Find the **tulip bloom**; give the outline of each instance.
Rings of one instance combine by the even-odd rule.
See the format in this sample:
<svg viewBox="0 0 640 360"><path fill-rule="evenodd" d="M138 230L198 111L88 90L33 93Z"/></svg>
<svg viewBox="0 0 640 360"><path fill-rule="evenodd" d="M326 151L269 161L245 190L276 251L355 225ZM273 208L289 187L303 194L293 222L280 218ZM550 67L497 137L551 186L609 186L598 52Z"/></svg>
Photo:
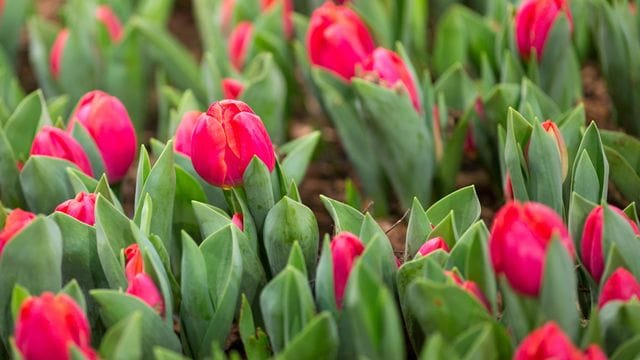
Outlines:
<svg viewBox="0 0 640 360"><path fill-rule="evenodd" d="M117 42L121 39L123 31L122 26L118 18L111 8L107 5L101 5L96 8L96 13L95 15L98 22L104 25L112 41Z"/></svg>
<svg viewBox="0 0 640 360"><path fill-rule="evenodd" d="M75 164L79 169L89 176L93 176L93 171L90 164L89 159L81 145L70 135L60 129L51 126L45 125L36 135L33 141L30 151L30 155L37 155L48 156L56 158L63 159Z"/></svg>
<svg viewBox="0 0 640 360"><path fill-rule="evenodd" d="M422 256L426 256L437 250L442 250L448 253L450 251L449 247L442 237L438 237L428 240L420 247L418 251Z"/></svg>
<svg viewBox="0 0 640 360"><path fill-rule="evenodd" d="M4 246L25 227L32 221L36 218L36 215L30 212L19 209L15 208L17 209L12 210L6 218L4 226L0 232L0 256L1 256Z"/></svg>
<svg viewBox="0 0 640 360"><path fill-rule="evenodd" d="M361 255L364 250L364 246L360 239L352 233L346 232L341 232L334 237L330 244L330 250L332 255L333 267L335 297L338 308L342 307L343 298L348 279L356 259Z"/></svg>
<svg viewBox="0 0 640 360"><path fill-rule="evenodd" d="M79 192L74 199L67 200L56 207L55 211L62 212L88 225L93 226L95 223L95 203L97 198L96 194L93 193Z"/></svg>
<svg viewBox="0 0 640 360"><path fill-rule="evenodd" d="M515 36L519 52L524 59L529 59L532 49L535 49L539 61L541 59L546 41L550 31L562 11L567 16L571 28L573 27L572 22L572 16L567 0L527 0L522 3L515 18Z"/></svg>
<svg viewBox="0 0 640 360"><path fill-rule="evenodd" d="M228 50L231 64L237 71L241 71L243 69L253 38L253 23L245 21L239 23L234 29L230 35L228 41Z"/></svg>
<svg viewBox="0 0 640 360"><path fill-rule="evenodd" d="M378 81L387 88L396 89L400 88L408 94L416 111L421 112L421 102L419 98L417 89L416 82L403 60L399 55L392 51L378 46L365 60L362 65L362 69L366 78L372 77L374 81Z"/></svg>
<svg viewBox="0 0 640 360"><path fill-rule="evenodd" d="M624 268L618 268L607 280L603 286L599 297L598 306L601 310L608 302L616 300L625 302L635 298L636 300L640 300L640 285L632 274Z"/></svg>
<svg viewBox="0 0 640 360"><path fill-rule="evenodd" d="M144 260L139 248L138 244L133 244L124 249L125 263L125 272L126 278L130 281L138 274L144 272Z"/></svg>
<svg viewBox="0 0 640 360"><path fill-rule="evenodd" d="M58 78L61 70L62 65L62 61L63 51L68 40L69 34L69 28L63 28L58 34L55 39L50 52L50 71L53 78L56 79Z"/></svg>
<svg viewBox="0 0 640 360"><path fill-rule="evenodd" d="M242 231L244 231L243 219L243 215L240 213L235 213L232 217L232 223Z"/></svg>
<svg viewBox="0 0 640 360"><path fill-rule="evenodd" d="M444 271L445 275L452 279L455 284L470 294L476 299L489 311L491 311L491 307L487 299L477 284L473 281L467 280L463 280L459 277L457 273L450 271Z"/></svg>
<svg viewBox="0 0 640 360"><path fill-rule="evenodd" d="M574 253L574 247L567 229L560 216L547 206L533 202L520 203L515 201L511 201L504 205L495 216L490 236L489 244L492 263L497 274L505 274L508 281L513 288L523 294L531 296L537 296L541 285L547 246L555 235L573 259Z"/></svg>
<svg viewBox="0 0 640 360"><path fill-rule="evenodd" d="M161 294L153 281L149 275L143 272L137 274L131 279L129 279L129 284L126 293L139 298L140 299L152 308L161 316L164 312L164 302Z"/></svg>
<svg viewBox="0 0 640 360"><path fill-rule="evenodd" d="M546 133L554 140L560 156L561 163L562 179L564 180L568 173L568 152L562 135L559 129L555 123L551 120L547 120L541 124Z"/></svg>
<svg viewBox="0 0 640 360"><path fill-rule="evenodd" d="M262 11L267 11L273 6L281 2L283 7L282 11L283 21L283 27L284 33L288 39L293 35L293 24L292 20L293 10L293 4L292 0L261 0L260 2Z"/></svg>
<svg viewBox="0 0 640 360"><path fill-rule="evenodd" d="M254 156L258 157L267 167L271 172L274 168L276 160L272 142L261 120L248 105L240 101L232 100L223 100L212 104L204 115L200 116L193 132L191 155L193 166L200 176L211 184L220 187L232 187L240 185L245 171Z"/></svg>
<svg viewBox="0 0 640 360"><path fill-rule="evenodd" d="M223 96L225 99L229 99L238 100L241 94L244 89L244 85L239 81L235 79L231 78L226 78L222 80L222 86Z"/></svg>
<svg viewBox="0 0 640 360"><path fill-rule="evenodd" d="M189 157L191 156L192 138L194 128L198 120L198 117L204 113L197 111L189 111L184 114L176 130L176 133L174 139L174 147L175 151Z"/></svg>
<svg viewBox="0 0 640 360"><path fill-rule="evenodd" d="M516 350L513 359L518 360L555 359L578 360L606 360L606 357L599 348L595 345L590 346L584 354L576 347L556 323L552 321L545 324L528 335L520 344Z"/></svg>
<svg viewBox="0 0 640 360"><path fill-rule="evenodd" d="M357 64L361 63L374 51L375 45L374 41L366 26L354 11L345 6L336 5L330 2L326 2L312 13L307 35L307 47L311 63L330 71L348 81L355 75L355 69Z"/></svg>
<svg viewBox="0 0 640 360"><path fill-rule="evenodd" d="M20 308L15 329L15 342L17 348L25 360L41 360L52 359L67 360L71 359L70 349L73 344L87 359L98 359L97 353L91 348L91 331L86 315L70 296L63 294L55 295L49 292L45 292L39 297L30 297L25 300Z"/></svg>
<svg viewBox="0 0 640 360"><path fill-rule="evenodd" d="M596 282L600 282L605 266L605 254L603 254L603 236L604 208L601 206L597 206L590 212L585 221L582 237L581 246L581 257L584 265ZM609 205L609 208L627 220L633 231L636 235L640 235L640 231L634 221L629 218L623 211L616 207Z"/></svg>
<svg viewBox="0 0 640 360"><path fill-rule="evenodd" d="M80 123L88 132L95 142L100 152L105 165L108 178L110 182L117 182L122 179L135 159L137 147L137 139L135 130L125 106L117 98L99 90L87 92L80 100L70 120L68 130L71 132L76 123Z"/></svg>

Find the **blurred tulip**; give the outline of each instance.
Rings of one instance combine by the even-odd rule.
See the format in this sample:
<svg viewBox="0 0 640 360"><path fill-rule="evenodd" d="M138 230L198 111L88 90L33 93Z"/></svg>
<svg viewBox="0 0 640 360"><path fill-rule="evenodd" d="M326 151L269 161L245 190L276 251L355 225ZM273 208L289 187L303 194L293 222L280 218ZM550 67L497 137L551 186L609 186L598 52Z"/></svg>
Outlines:
<svg viewBox="0 0 640 360"><path fill-rule="evenodd" d="M253 37L253 32L254 28L252 23L247 21L238 23L228 38L228 48L231 65L239 72L243 69L251 44Z"/></svg>
<svg viewBox="0 0 640 360"><path fill-rule="evenodd" d="M625 302L635 298L636 300L640 300L640 285L634 276L630 272L623 268L619 268L614 271L604 284L601 290L598 303L598 307L601 309L610 301L621 301Z"/></svg>
<svg viewBox="0 0 640 360"><path fill-rule="evenodd" d="M600 282L605 266L605 254L603 254L603 238L604 208L601 206L597 206L590 212L585 221L582 235L581 248L581 257L583 264L596 282ZM608 207L626 220L629 224L636 235L640 235L640 231L636 223L632 220L621 210L615 206L609 205Z"/></svg>
<svg viewBox="0 0 640 360"><path fill-rule="evenodd" d="M564 180L568 173L568 166L569 164L567 147L566 146L562 135L559 129L555 123L551 120L547 120L541 124L546 133L553 139L555 143L558 150L561 162L562 179Z"/></svg>
<svg viewBox="0 0 640 360"><path fill-rule="evenodd" d="M125 292L139 298L156 311L161 317L164 313L164 302L161 294L150 276L143 272L137 274L131 279L129 281L129 285Z"/></svg>
<svg viewBox="0 0 640 360"><path fill-rule="evenodd" d="M255 155L267 166L270 172L274 169L276 160L272 142L259 116L257 116L247 104L236 100L223 100L212 104L204 115L200 116L193 132L191 158L195 169L201 177L211 184L220 187L233 187L241 184L244 172Z"/></svg>
<svg viewBox="0 0 640 360"><path fill-rule="evenodd" d="M107 5L101 5L96 8L96 13L95 15L98 22L104 25L110 37L113 42L119 42L122 36L123 29L120 21L116 15L111 8Z"/></svg>
<svg viewBox="0 0 640 360"><path fill-rule="evenodd" d="M488 300L479 287L474 281L466 280L462 280L455 272L451 271L444 271L445 275L446 275L454 281L454 283L470 294L475 298L491 313L491 307Z"/></svg>
<svg viewBox="0 0 640 360"><path fill-rule="evenodd" d="M362 65L363 75L367 79L372 78L373 82L378 82L385 87L393 89L400 89L407 93L416 111L421 112L422 108L417 89L417 83L407 66L401 57L393 51L380 47L378 47L365 59Z"/></svg>
<svg viewBox="0 0 640 360"><path fill-rule="evenodd" d="M98 359L97 353L91 348L91 331L86 315L70 296L63 294L55 295L49 292L44 292L40 297L28 297L22 304L17 319L15 329L15 343L24 360L68 360L72 358L70 352L71 346L75 346L87 359Z"/></svg>
<svg viewBox="0 0 640 360"><path fill-rule="evenodd" d="M68 130L71 131L77 122L84 126L95 142L101 154L105 165L109 182L118 182L124 177L135 158L137 147L137 138L133 124L125 107L119 99L99 90L94 90L84 95L80 100L70 119Z"/></svg>
<svg viewBox="0 0 640 360"><path fill-rule="evenodd" d="M574 246L561 217L550 208L542 204L531 202L520 203L515 201L511 201L504 205L495 216L490 236L489 244L492 262L497 274L505 274L508 281L513 288L523 294L531 296L537 296L541 286L547 246L555 235L573 259L574 253Z"/></svg>
<svg viewBox="0 0 640 360"><path fill-rule="evenodd" d="M63 51L67 42L69 35L69 28L64 28L60 30L55 39L50 52L50 71L53 78L56 79L59 77L62 65L62 61Z"/></svg>
<svg viewBox="0 0 640 360"><path fill-rule="evenodd" d="M334 289L336 301L338 308L342 307L343 298L348 279L356 259L361 255L364 250L364 245L358 237L351 233L343 231L335 236L330 243L330 250L332 255L334 282Z"/></svg>
<svg viewBox="0 0 640 360"><path fill-rule="evenodd" d="M66 160L71 162L78 166L78 168L86 174L93 177L93 172L87 155L81 145L70 135L60 129L51 126L45 125L36 135L33 141L30 151L30 155L39 155L52 157Z"/></svg>
<svg viewBox="0 0 640 360"><path fill-rule="evenodd" d="M222 0L220 4L220 12L219 10L220 18L220 25L222 32L226 35L230 33L232 24L235 6L235 0Z"/></svg>
<svg viewBox="0 0 640 360"><path fill-rule="evenodd" d="M88 225L93 226L95 222L95 211L96 193L79 192L74 199L67 200L56 207L54 211L62 212Z"/></svg>
<svg viewBox="0 0 640 360"><path fill-rule="evenodd" d="M132 280L136 275L144 272L144 260L139 248L138 244L131 244L124 250L125 262L125 274L128 281L132 281Z"/></svg>
<svg viewBox="0 0 640 360"><path fill-rule="evenodd" d="M556 323L551 321L530 333L520 344L516 350L513 359L518 360L559 359L566 360L598 360L602 358L595 357L603 353L596 347L591 347L585 355L576 347Z"/></svg>
<svg viewBox="0 0 640 360"><path fill-rule="evenodd" d="M423 256L426 256L437 250L442 250L448 253L450 251L449 247L442 237L438 237L427 240L419 249L417 252Z"/></svg>
<svg viewBox="0 0 640 360"><path fill-rule="evenodd" d="M222 86L223 96L225 99L229 99L238 100L241 94L244 89L244 85L238 80L231 78L226 78L222 80Z"/></svg>
<svg viewBox="0 0 640 360"><path fill-rule="evenodd" d="M243 219L243 215L240 213L235 213L232 217L232 223L236 226L242 231L244 231Z"/></svg>
<svg viewBox="0 0 640 360"><path fill-rule="evenodd" d="M525 0L521 5L517 13L515 20L515 36L519 52L524 59L529 59L534 48L539 61L542 57L545 44L550 31L555 23L558 16L563 12L567 16L571 28L573 27L571 11L567 0Z"/></svg>
<svg viewBox="0 0 640 360"><path fill-rule="evenodd" d="M312 13L307 34L307 47L311 63L330 71L348 81L355 75L355 69L357 64L361 63L374 51L375 45L374 41L366 26L354 11L345 6L336 5L330 2L326 2Z"/></svg>
<svg viewBox="0 0 640 360"><path fill-rule="evenodd" d="M260 0L261 8L263 11L267 11L273 6L281 2L283 7L282 9L283 13L282 15L283 19L283 28L285 36L289 39L293 34L293 23L292 19L294 6L292 0Z"/></svg>
<svg viewBox="0 0 640 360"><path fill-rule="evenodd" d="M192 138L194 129L198 119L203 113L199 111L189 111L184 114L176 130L174 141L174 147L175 151L189 157L191 156Z"/></svg>
<svg viewBox="0 0 640 360"><path fill-rule="evenodd" d="M6 218L4 226L0 232L0 257L2 253L4 248L7 243L25 227L32 221L36 218L36 215L30 212L26 211L17 208L12 210Z"/></svg>

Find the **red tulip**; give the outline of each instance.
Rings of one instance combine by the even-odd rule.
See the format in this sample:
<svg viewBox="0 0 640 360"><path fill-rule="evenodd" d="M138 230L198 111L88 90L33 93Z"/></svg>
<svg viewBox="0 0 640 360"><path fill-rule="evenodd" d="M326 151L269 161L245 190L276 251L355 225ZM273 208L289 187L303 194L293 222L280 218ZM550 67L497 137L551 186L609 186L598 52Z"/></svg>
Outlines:
<svg viewBox="0 0 640 360"><path fill-rule="evenodd" d="M87 359L98 359L97 353L91 348L91 330L86 316L81 309L70 296L63 294L55 295L49 292L45 292L39 297L28 297L21 306L16 323L15 332L15 342L17 348L25 360L47 360L51 359L64 360L71 359L70 352L71 346L75 346Z"/></svg>
<svg viewBox="0 0 640 360"><path fill-rule="evenodd" d="M223 97L226 99L231 99L235 100L239 99L240 95L244 89L244 85L239 81L235 79L231 78L226 78L222 80Z"/></svg>
<svg viewBox="0 0 640 360"><path fill-rule="evenodd" d="M624 268L618 268L607 280L603 286L599 296L598 307L601 308L605 306L608 302L616 300L625 302L634 298L640 301L640 285L632 274Z"/></svg>
<svg viewBox="0 0 640 360"><path fill-rule="evenodd" d="M125 274L128 281L132 281L132 280L136 275L144 272L144 260L139 248L138 244L133 244L124 249L125 263Z"/></svg>
<svg viewBox="0 0 640 360"><path fill-rule="evenodd" d="M261 8L263 11L267 10L271 7L276 5L277 3L282 2L283 4L282 14L283 18L283 27L285 35L289 38L293 35L293 23L292 19L293 11L293 4L292 0L260 0Z"/></svg>
<svg viewBox="0 0 640 360"><path fill-rule="evenodd" d="M545 131L554 141L558 150L560 157L561 163L562 179L564 180L568 173L568 162L569 164L568 156L568 152L562 135L559 129L555 123L551 120L547 120L541 124Z"/></svg>
<svg viewBox="0 0 640 360"><path fill-rule="evenodd" d="M67 200L56 207L55 211L62 212L86 224L93 226L95 223L95 211L96 193L79 192L74 199Z"/></svg>
<svg viewBox="0 0 640 360"><path fill-rule="evenodd" d="M237 71L241 71L244 67L245 63L253 37L253 23L245 21L236 25L236 26L230 35L228 41L228 50L231 64Z"/></svg>
<svg viewBox="0 0 640 360"><path fill-rule="evenodd" d="M605 254L603 254L603 234L604 210L602 206L597 206L590 212L585 221L582 237L581 246L581 257L584 265L596 282L600 282L605 266ZM609 205L609 208L627 220L633 231L636 235L640 235L640 231L634 221L629 218L624 212L615 206Z"/></svg>
<svg viewBox="0 0 640 360"><path fill-rule="evenodd" d="M549 359L576 360L599 359L598 357L594 357L600 349L592 348L588 351L589 355L581 353L579 349L573 345L571 341L556 323L551 321L545 324L528 335L520 344L516 350L513 359L516 360L526 360Z"/></svg>
<svg viewBox="0 0 640 360"><path fill-rule="evenodd" d="M495 216L490 236L489 244L492 262L496 273L504 273L512 288L526 295L536 296L539 292L542 281L546 251L547 246L555 235L573 259L574 253L574 247L567 229L560 216L547 206L533 202L520 203L515 201L511 201L504 205Z"/></svg>
<svg viewBox="0 0 640 360"><path fill-rule="evenodd" d="M572 18L570 9L567 0L527 0L522 3L515 18L515 33L518 49L521 55L525 59L529 59L532 49L535 49L539 61L542 56L547 38L551 29L560 13L564 12L572 29Z"/></svg>
<svg viewBox="0 0 640 360"><path fill-rule="evenodd" d="M243 219L243 215L240 213L235 213L232 217L232 223L236 226L242 231L244 231Z"/></svg>
<svg viewBox="0 0 640 360"><path fill-rule="evenodd" d="M199 118L193 133L191 157L195 169L201 177L211 184L221 187L233 187L241 184L244 173L252 158L256 156L265 164L270 172L274 169L276 160L272 142L261 120L248 105L240 101L232 100L223 100L212 104L206 113Z"/></svg>
<svg viewBox="0 0 640 360"><path fill-rule="evenodd" d="M89 176L93 176L93 172L88 157L80 144L70 135L60 129L46 125L35 135L30 152L31 155L39 155L52 157L66 160L75 164L82 171Z"/></svg>
<svg viewBox="0 0 640 360"><path fill-rule="evenodd" d="M197 122L199 116L204 114L198 111L189 111L184 114L176 130L174 141L174 147L175 151L189 157L191 156L191 151L193 131Z"/></svg>
<svg viewBox="0 0 640 360"><path fill-rule="evenodd" d="M150 276L143 272L137 274L131 279L129 281L129 285L125 292L139 298L161 315L164 313L164 302L161 294Z"/></svg>
<svg viewBox="0 0 640 360"><path fill-rule="evenodd" d="M491 307L487 299L479 287L474 281L466 280L462 280L458 275L458 274L452 271L444 271L445 275L446 275L454 281L454 283L470 294L475 298L489 311L491 311Z"/></svg>
<svg viewBox="0 0 640 360"><path fill-rule="evenodd" d="M50 54L50 71L53 78L56 79L58 78L61 70L62 65L62 61L63 51L67 42L69 35L69 29L65 28L60 30L52 46Z"/></svg>
<svg viewBox="0 0 640 360"><path fill-rule="evenodd" d="M442 250L448 253L450 251L449 247L442 237L437 237L426 241L419 249L418 251L422 256L426 256L437 250Z"/></svg>
<svg viewBox="0 0 640 360"><path fill-rule="evenodd" d="M307 47L311 63L328 70L348 81L355 75L355 69L357 64L361 63L374 51L375 43L366 26L354 11L345 6L337 5L330 2L326 2L312 13L307 36Z"/></svg>
<svg viewBox="0 0 640 360"><path fill-rule="evenodd" d="M402 58L394 52L378 46L364 61L362 66L365 76L372 77L383 85L389 88L396 89L400 88L407 93L416 111L421 112L421 102L419 98L415 79L413 77Z"/></svg>
<svg viewBox="0 0 640 360"><path fill-rule="evenodd" d="M333 267L335 297L338 308L342 307L343 298L348 279L356 259L361 255L364 250L364 245L358 237L351 233L343 231L335 236L330 243L330 250L332 255Z"/></svg>
<svg viewBox="0 0 640 360"><path fill-rule="evenodd" d="M95 142L105 163L108 179L113 182L117 182L122 179L135 159L137 147L137 139L135 130L125 106L117 98L99 90L87 92L80 100L71 117L68 128L70 132L77 122L84 126Z"/></svg>
<svg viewBox="0 0 640 360"><path fill-rule="evenodd" d="M96 18L98 22L104 25L112 41L116 42L120 40L122 36L123 30L122 26L118 18L111 8L107 5L101 5L96 8Z"/></svg>
<svg viewBox="0 0 640 360"><path fill-rule="evenodd" d="M600 348L598 345L590 345L585 351L583 360L607 360L608 358Z"/></svg>
<svg viewBox="0 0 640 360"><path fill-rule="evenodd" d="M0 232L0 257L2 253L5 245L16 235L25 227L32 221L35 219L36 215L30 212L26 211L16 208L10 212L8 216L6 217L4 226Z"/></svg>

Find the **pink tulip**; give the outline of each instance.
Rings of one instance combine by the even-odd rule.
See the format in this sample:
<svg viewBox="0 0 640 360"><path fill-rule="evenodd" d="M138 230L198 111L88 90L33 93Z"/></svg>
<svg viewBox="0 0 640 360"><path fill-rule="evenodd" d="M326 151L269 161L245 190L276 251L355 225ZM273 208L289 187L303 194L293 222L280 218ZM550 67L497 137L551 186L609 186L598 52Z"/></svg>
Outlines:
<svg viewBox="0 0 640 360"><path fill-rule="evenodd" d="M636 300L640 300L640 285L634 276L630 272L623 268L618 268L606 281L601 290L598 303L598 306L601 310L609 301L621 301L625 302L635 298Z"/></svg>
<svg viewBox="0 0 640 360"><path fill-rule="evenodd" d="M444 271L445 275L446 275L453 280L455 284L470 294L477 300L491 313L491 307L488 300L479 287L474 281L466 280L462 280L455 272L449 271Z"/></svg>
<svg viewBox="0 0 640 360"><path fill-rule="evenodd" d="M528 335L520 344L516 350L513 359L518 360L559 359L566 360L603 360L607 358L596 345L590 346L584 354L576 347L562 330L556 323L551 321L545 324Z"/></svg>
<svg viewBox="0 0 640 360"><path fill-rule="evenodd" d="M361 255L364 250L364 246L359 238L353 234L348 232L341 232L334 237L330 244L330 250L332 255L333 267L335 297L338 308L342 308L343 299L346 286L351 272L356 259Z"/></svg>
<svg viewBox="0 0 640 360"><path fill-rule="evenodd" d="M39 155L52 157L66 160L76 165L82 171L89 176L93 176L93 171L90 164L89 159L81 145L70 135L60 129L51 126L45 125L36 135L33 141L30 151L30 155Z"/></svg>
<svg viewBox="0 0 640 360"><path fill-rule="evenodd" d="M119 42L122 36L123 29L120 21L116 15L111 8L107 5L101 5L96 8L96 18L98 22L105 26L110 37L113 42Z"/></svg>
<svg viewBox="0 0 640 360"><path fill-rule="evenodd" d="M241 71L244 67L251 44L253 40L253 23L245 21L238 23L230 35L228 41L228 50L231 64L237 71Z"/></svg>
<svg viewBox="0 0 640 360"><path fill-rule="evenodd" d="M96 194L93 193L79 192L74 199L67 200L56 207L55 211L62 212L88 225L93 226L95 223L95 210Z"/></svg>
<svg viewBox="0 0 640 360"><path fill-rule="evenodd" d="M547 246L555 235L573 259L574 253L574 247L567 229L560 216L547 206L533 202L520 203L515 201L511 201L504 205L495 216L490 236L489 244L492 262L496 273L505 275L511 287L523 294L531 296L537 296L540 290L541 285Z"/></svg>
<svg viewBox="0 0 640 360"><path fill-rule="evenodd" d="M117 98L99 90L86 93L80 100L70 119L68 130L72 131L76 123L80 123L88 132L95 142L102 156L109 181L118 182L124 177L135 158L137 147L137 138L133 124L125 107Z"/></svg>
<svg viewBox="0 0 640 360"><path fill-rule="evenodd" d="M138 245L137 244L133 244L124 249L125 263L125 274L128 281L132 281L132 280L136 275L144 272L144 259Z"/></svg>
<svg viewBox="0 0 640 360"><path fill-rule="evenodd" d="M571 12L567 0L527 0L522 3L515 18L515 36L519 52L524 59L529 59L532 49L535 49L539 61L542 56L547 38L560 13L564 12L568 19L571 29L573 26Z"/></svg>
<svg viewBox="0 0 640 360"><path fill-rule="evenodd" d="M62 62L63 52L67 42L70 33L68 28L64 28L60 30L54 42L50 52L50 71L53 78L56 79L59 77L62 67Z"/></svg>
<svg viewBox="0 0 640 360"><path fill-rule="evenodd" d="M12 210L6 218L4 226L0 232L0 257L2 254L3 250L7 243L15 237L19 232L36 218L36 215L30 212L26 211L17 208Z"/></svg>
<svg viewBox="0 0 640 360"><path fill-rule="evenodd" d="M198 120L198 118L204 113L197 111L189 111L184 114L176 130L174 141L174 147L175 151L189 157L191 156L191 152L193 131Z"/></svg>
<svg viewBox="0 0 640 360"><path fill-rule="evenodd" d="M442 237L437 237L426 241L419 249L418 251L422 256L426 256L438 250L442 250L448 253L450 251L449 247Z"/></svg>
<svg viewBox="0 0 640 360"><path fill-rule="evenodd" d="M228 188L240 185L245 171L254 156L258 156L271 172L274 168L276 160L272 143L262 121L247 104L236 100L223 100L212 104L205 115L200 116L193 132L191 157L194 168L203 179L215 186Z"/></svg>
<svg viewBox="0 0 640 360"><path fill-rule="evenodd" d="M243 219L243 215L240 213L235 213L232 217L232 223L238 228L242 231L244 231Z"/></svg>
<svg viewBox="0 0 640 360"><path fill-rule="evenodd" d="M164 303L163 298L150 276L143 272L137 274L131 279L129 281L129 285L125 292L139 298L152 308L160 315L164 314Z"/></svg>
<svg viewBox="0 0 640 360"><path fill-rule="evenodd" d="M223 96L225 99L229 99L238 100L241 94L244 89L244 85L239 81L235 79L231 78L226 78L222 80L222 84Z"/></svg>

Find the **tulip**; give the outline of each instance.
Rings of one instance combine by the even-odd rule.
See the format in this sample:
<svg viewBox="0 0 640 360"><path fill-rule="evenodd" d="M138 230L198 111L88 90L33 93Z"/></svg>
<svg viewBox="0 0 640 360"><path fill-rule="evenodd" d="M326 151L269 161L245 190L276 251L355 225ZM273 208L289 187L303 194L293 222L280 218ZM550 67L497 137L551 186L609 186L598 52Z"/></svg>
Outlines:
<svg viewBox="0 0 640 360"><path fill-rule="evenodd" d="M560 216L547 206L533 202L520 203L516 201L511 201L504 205L495 216L490 236L489 244L492 263L497 274L505 274L508 281L513 288L523 294L535 297L539 292L542 281L546 251L547 246L554 237L558 238L573 259L574 253L574 247L567 229Z"/></svg>
<svg viewBox="0 0 640 360"><path fill-rule="evenodd" d="M568 152L562 135L559 129L555 123L551 120L547 120L541 124L546 133L553 139L555 143L560 156L561 162L562 179L564 180L568 173Z"/></svg>
<svg viewBox="0 0 640 360"><path fill-rule="evenodd" d="M29 297L21 305L15 327L15 344L23 359L28 360L44 360L51 359L68 360L72 358L70 352L71 346L75 346L87 359L98 359L97 354L91 347L91 331L86 315L70 296L63 294L55 295L49 291L38 297Z"/></svg>
<svg viewBox="0 0 640 360"><path fill-rule="evenodd" d="M189 157L191 156L191 151L193 131L196 124L199 116L204 114L198 111L189 111L184 114L176 130L176 133L174 139L174 147L175 151Z"/></svg>
<svg viewBox="0 0 640 360"><path fill-rule="evenodd" d="M402 58L394 52L378 46L365 60L362 65L362 69L366 77L371 77L375 80L380 82L384 86L393 89L401 89L408 94L414 107L417 112L421 112L421 102L419 98L415 79L413 77Z"/></svg>
<svg viewBox="0 0 640 360"><path fill-rule="evenodd" d="M597 206L590 212L585 221L583 231L581 245L581 257L584 265L596 282L600 282L605 266L605 254L603 254L603 236L604 208L601 206ZM609 205L609 208L624 218L629 224L636 235L640 235L640 232L636 223L627 216L623 211L616 207Z"/></svg>
<svg viewBox="0 0 640 360"><path fill-rule="evenodd" d="M89 176L93 176L93 172L87 155L81 145L69 134L57 128L46 125L35 135L30 152L31 155L39 155L52 157L66 160L73 163L82 171Z"/></svg>
<svg viewBox="0 0 640 360"><path fill-rule="evenodd" d="M138 244L133 244L124 249L125 263L125 274L128 281L132 281L132 280L136 275L144 272L144 260L139 248Z"/></svg>
<svg viewBox="0 0 640 360"><path fill-rule="evenodd" d="M437 237L426 241L419 249L417 252L423 256L427 256L437 250L442 250L448 253L450 251L449 247L442 237Z"/></svg>
<svg viewBox="0 0 640 360"><path fill-rule="evenodd" d="M338 308L342 307L344 292L352 269L355 261L364 251L364 246L360 239L352 233L346 232L341 232L334 237L330 244L330 250L332 255L333 267L335 297Z"/></svg>
<svg viewBox="0 0 640 360"><path fill-rule="evenodd" d="M474 281L466 280L462 280L458 274L452 271L444 271L445 275L452 279L455 284L470 294L476 299L489 311L491 311L491 307L487 299L479 287Z"/></svg>
<svg viewBox="0 0 640 360"><path fill-rule="evenodd" d="M79 192L74 199L67 200L56 207L55 211L64 213L88 225L93 226L95 223L95 211L96 193Z"/></svg>
<svg viewBox="0 0 640 360"><path fill-rule="evenodd" d="M603 286L599 297L598 306L601 310L609 301L621 301L625 302L635 298L636 300L640 300L640 285L632 274L624 268L617 268L607 280Z"/></svg>
<svg viewBox="0 0 640 360"><path fill-rule="evenodd" d="M242 231L244 231L243 219L243 215L240 213L235 213L232 217L232 223L238 228Z"/></svg>
<svg viewBox="0 0 640 360"><path fill-rule="evenodd" d="M515 20L515 35L518 49L523 59L530 59L532 49L534 48L539 61L542 56L547 38L551 29L562 12L567 16L571 29L573 26L571 12L567 0L527 0L523 2L518 11Z"/></svg>
<svg viewBox="0 0 640 360"><path fill-rule="evenodd" d="M253 37L253 32L254 28L252 23L246 21L238 23L230 35L228 41L228 50L231 64L237 71L241 71L244 67L245 63Z"/></svg>
<svg viewBox="0 0 640 360"><path fill-rule="evenodd" d="M129 285L126 291L126 293L139 298L152 308L161 316L164 312L164 302L161 294L150 276L143 272L137 274L131 279L129 281Z"/></svg>
<svg viewBox="0 0 640 360"><path fill-rule="evenodd" d="M110 37L113 42L117 42L121 39L123 31L122 26L118 18L111 8L107 5L101 5L96 8L96 12L95 16L99 23L103 24L107 31Z"/></svg>
<svg viewBox="0 0 640 360"><path fill-rule="evenodd" d="M135 130L125 106L117 98L99 90L86 93L80 100L71 118L69 125L70 132L78 121L88 132L95 142L100 152L106 168L108 179L113 182L117 182L122 179L135 159L137 147L137 139Z"/></svg>
<svg viewBox="0 0 640 360"><path fill-rule="evenodd" d="M231 100L223 100L212 104L204 115L199 118L193 133L191 154L192 162L196 171L204 179L211 184L220 187L228 188L240 185L245 171L254 156L258 157L267 167L270 172L274 169L276 160L272 142L259 116L254 113L250 107L241 101Z"/></svg>
<svg viewBox="0 0 640 360"><path fill-rule="evenodd" d="M62 61L63 51L67 42L69 35L69 29L65 28L60 30L52 46L50 54L50 71L53 78L56 79L59 77L62 66Z"/></svg>
<svg viewBox="0 0 640 360"><path fill-rule="evenodd" d="M36 215L30 212L19 209L15 208L17 209L12 210L6 218L4 226L0 232L0 257L2 253L5 245L16 235L25 227L32 221L35 219Z"/></svg>
<svg viewBox="0 0 640 360"><path fill-rule="evenodd" d="M233 18L235 6L235 0L222 0L220 7L220 24L222 32L226 35L230 32L230 29L232 25Z"/></svg>
<svg viewBox="0 0 640 360"><path fill-rule="evenodd" d="M267 11L273 6L281 2L283 3L282 15L283 17L283 26L284 32L287 38L291 37L293 33L293 21L292 23L293 4L292 0L260 0L262 11Z"/></svg>
<svg viewBox="0 0 640 360"><path fill-rule="evenodd" d="M312 13L307 35L307 47L311 63L328 70L348 81L355 75L355 69L357 64L361 63L374 51L375 45L374 41L366 26L354 11L345 6L337 5L330 2L326 2Z"/></svg>
<svg viewBox="0 0 640 360"><path fill-rule="evenodd" d="M244 89L244 85L239 81L235 79L231 78L226 78L222 80L223 97L226 99L231 99L235 100L239 99L240 95Z"/></svg>
<svg viewBox="0 0 640 360"><path fill-rule="evenodd" d="M553 359L580 360L594 360L607 359L598 347L593 345L583 354L571 341L567 336L555 322L551 321L545 324L528 335L520 344L516 350L513 359L518 360Z"/></svg>

